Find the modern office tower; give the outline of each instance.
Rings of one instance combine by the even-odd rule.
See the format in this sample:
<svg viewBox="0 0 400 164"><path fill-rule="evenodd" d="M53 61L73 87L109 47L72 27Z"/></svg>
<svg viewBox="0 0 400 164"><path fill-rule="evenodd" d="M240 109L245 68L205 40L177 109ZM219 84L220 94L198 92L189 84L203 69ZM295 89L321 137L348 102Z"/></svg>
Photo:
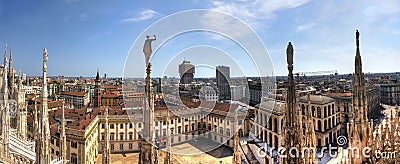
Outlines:
<svg viewBox="0 0 400 164"><path fill-rule="evenodd" d="M230 77L230 67L224 66L217 66L216 69L216 79L217 85L219 92L219 100L229 100L231 99L230 84L229 85Z"/></svg>
<svg viewBox="0 0 400 164"><path fill-rule="evenodd" d="M186 61L184 60L179 66L180 83L183 84L191 84L189 83L193 82L193 78L195 73L195 69L194 65L189 62L191 61Z"/></svg>

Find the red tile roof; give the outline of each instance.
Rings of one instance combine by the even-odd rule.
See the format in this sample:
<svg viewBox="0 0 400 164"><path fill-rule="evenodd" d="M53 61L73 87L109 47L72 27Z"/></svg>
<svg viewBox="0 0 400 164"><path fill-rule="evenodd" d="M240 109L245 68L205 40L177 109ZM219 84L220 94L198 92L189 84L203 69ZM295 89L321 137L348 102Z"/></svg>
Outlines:
<svg viewBox="0 0 400 164"><path fill-rule="evenodd" d="M68 95L82 97L86 95L88 93L84 92L63 92L64 95Z"/></svg>

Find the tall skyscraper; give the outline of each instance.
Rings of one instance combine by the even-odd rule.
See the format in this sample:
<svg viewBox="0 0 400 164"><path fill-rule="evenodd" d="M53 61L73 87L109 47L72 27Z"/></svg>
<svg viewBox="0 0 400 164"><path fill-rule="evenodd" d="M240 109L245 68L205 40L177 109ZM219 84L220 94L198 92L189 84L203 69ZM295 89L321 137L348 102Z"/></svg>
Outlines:
<svg viewBox="0 0 400 164"><path fill-rule="evenodd" d="M195 73L195 69L194 65L189 62L191 61L186 61L184 60L179 66L180 83L183 84L191 84L189 83L193 82L193 78Z"/></svg>
<svg viewBox="0 0 400 164"><path fill-rule="evenodd" d="M230 77L230 67L224 66L217 66L216 69L216 80L219 93L219 100L231 100L230 83L229 85Z"/></svg>

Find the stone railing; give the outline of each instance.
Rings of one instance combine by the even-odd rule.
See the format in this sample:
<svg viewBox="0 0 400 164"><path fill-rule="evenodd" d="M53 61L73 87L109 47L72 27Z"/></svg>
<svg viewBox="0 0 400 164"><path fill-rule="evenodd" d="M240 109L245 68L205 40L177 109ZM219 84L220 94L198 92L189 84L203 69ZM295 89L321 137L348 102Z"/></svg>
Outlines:
<svg viewBox="0 0 400 164"><path fill-rule="evenodd" d="M9 145L10 151L15 152L15 153L25 157L31 161L35 161L36 153L35 153L33 145L35 145L34 143L22 140L13 135L10 135L9 138Z"/></svg>
<svg viewBox="0 0 400 164"><path fill-rule="evenodd" d="M52 164L65 164L63 162L63 158L61 157L59 157L54 159L49 163ZM65 162L68 163L68 160Z"/></svg>

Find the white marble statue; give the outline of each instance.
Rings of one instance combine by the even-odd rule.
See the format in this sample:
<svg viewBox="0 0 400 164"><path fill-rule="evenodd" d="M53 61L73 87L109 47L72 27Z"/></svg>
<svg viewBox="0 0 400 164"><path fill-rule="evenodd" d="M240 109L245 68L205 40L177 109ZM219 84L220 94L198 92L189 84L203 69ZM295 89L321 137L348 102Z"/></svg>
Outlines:
<svg viewBox="0 0 400 164"><path fill-rule="evenodd" d="M143 50L145 57L146 67L149 63L150 58L152 51L151 42L155 40L156 40L156 35L152 35L154 36L154 39L150 39L150 36L148 35L146 35L147 40L146 38L144 45Z"/></svg>
<svg viewBox="0 0 400 164"><path fill-rule="evenodd" d="M48 49L44 48L43 53L43 71L46 72L47 72L47 65L48 57L47 50Z"/></svg>

